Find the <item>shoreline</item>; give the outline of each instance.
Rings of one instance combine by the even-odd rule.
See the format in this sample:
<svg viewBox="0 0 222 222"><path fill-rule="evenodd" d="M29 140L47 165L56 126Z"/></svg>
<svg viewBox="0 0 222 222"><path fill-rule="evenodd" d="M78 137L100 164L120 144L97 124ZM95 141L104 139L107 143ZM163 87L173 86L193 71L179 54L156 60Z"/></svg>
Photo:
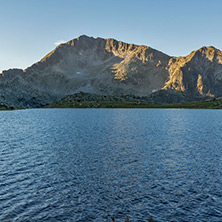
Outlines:
<svg viewBox="0 0 222 222"><path fill-rule="evenodd" d="M67 102L60 101L46 106L43 108L147 108L154 109L152 108L162 109L166 108L166 109L170 108L179 109L222 109L222 99L218 99L216 100L207 100L203 101L185 102L181 103L163 104L148 103L132 102L114 102L94 101L83 101L79 102L73 101Z"/></svg>
<svg viewBox="0 0 222 222"><path fill-rule="evenodd" d="M183 102L179 103L169 103L163 104L141 100L128 100L123 101L119 100L114 101L94 100L87 100L82 98L77 100L72 98L71 99L65 100L60 100L48 105L40 107L16 107L4 105L4 104L0 105L0 110L3 111L8 111L26 109L33 109L64 108L82 108L80 109L89 108L96 109L103 108L108 109L112 108L119 109L119 108L124 109L139 109L137 108L144 109L222 109L222 98L202 100L202 101Z"/></svg>

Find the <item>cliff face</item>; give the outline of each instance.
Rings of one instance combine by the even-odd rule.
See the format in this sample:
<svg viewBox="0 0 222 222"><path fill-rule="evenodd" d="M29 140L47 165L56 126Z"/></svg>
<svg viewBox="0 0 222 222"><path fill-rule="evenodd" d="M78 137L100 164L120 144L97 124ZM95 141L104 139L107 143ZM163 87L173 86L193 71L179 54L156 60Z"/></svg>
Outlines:
<svg viewBox="0 0 222 222"><path fill-rule="evenodd" d="M192 53L185 57L171 58L167 67L169 74L169 80L165 83L164 89L173 89L177 91L180 91L188 93L192 95L201 95L205 96L214 97L222 96L222 52L214 47L202 47L201 49L192 52Z"/></svg>
<svg viewBox="0 0 222 222"><path fill-rule="evenodd" d="M222 52L212 47L204 47L196 51L185 57L171 57L161 52L146 46L140 46L110 39L95 38L84 36L83 36L60 45L38 62L24 70L13 69L0 73L0 103L6 104L10 106L31 107L39 107L50 103L62 97L79 92L83 92L118 96L130 94L137 96L147 96L157 91L161 90L161 97L165 96L170 97L168 93L163 93L169 91L174 93L179 91L190 96L222 96L222 90L221 84L222 78ZM170 98L167 99L171 102Z"/></svg>

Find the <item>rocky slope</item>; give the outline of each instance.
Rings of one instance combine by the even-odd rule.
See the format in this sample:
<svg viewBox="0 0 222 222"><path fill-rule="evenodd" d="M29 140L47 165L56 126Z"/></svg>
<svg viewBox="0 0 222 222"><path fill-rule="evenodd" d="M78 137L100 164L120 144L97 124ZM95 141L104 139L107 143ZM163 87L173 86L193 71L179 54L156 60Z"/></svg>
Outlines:
<svg viewBox="0 0 222 222"><path fill-rule="evenodd" d="M222 88L221 84L222 76L222 52L212 47L204 47L196 51L185 57L171 57L147 46L140 46L126 43L112 39L93 38L83 35L76 39L60 45L38 62L24 70L14 69L3 71L0 75L0 104L17 107L40 107L53 102L67 95L82 92L104 95L119 96L125 95L144 96L149 96L154 100L162 102L177 102L183 100L189 100L208 97L217 97L222 95Z"/></svg>
<svg viewBox="0 0 222 222"><path fill-rule="evenodd" d="M177 91L180 91L188 93L192 95L204 95L212 97L217 97L222 95L222 52L214 47L202 47L201 49L192 52L192 53L185 57L171 58L167 67L170 76L168 80L163 88L166 89L173 89Z"/></svg>

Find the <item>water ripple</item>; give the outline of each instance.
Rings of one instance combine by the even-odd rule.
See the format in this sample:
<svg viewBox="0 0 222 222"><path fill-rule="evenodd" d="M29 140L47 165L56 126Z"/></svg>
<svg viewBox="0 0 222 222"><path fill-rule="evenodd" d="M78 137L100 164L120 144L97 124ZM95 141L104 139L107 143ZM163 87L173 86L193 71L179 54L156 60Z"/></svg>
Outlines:
<svg viewBox="0 0 222 222"><path fill-rule="evenodd" d="M147 221L152 214L154 221L222 221L222 140L221 136L222 126L221 110L188 110L110 109L106 110L100 109L51 109L43 110L35 110L5 111L0 113L0 221L94 221L111 221L111 217L115 217L117 222L125 220L128 215L131 221Z"/></svg>

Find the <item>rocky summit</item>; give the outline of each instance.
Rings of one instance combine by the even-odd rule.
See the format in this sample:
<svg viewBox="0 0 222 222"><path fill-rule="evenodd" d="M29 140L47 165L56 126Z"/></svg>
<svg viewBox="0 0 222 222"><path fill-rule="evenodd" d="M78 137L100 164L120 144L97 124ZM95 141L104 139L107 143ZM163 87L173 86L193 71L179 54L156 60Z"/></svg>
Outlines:
<svg viewBox="0 0 222 222"><path fill-rule="evenodd" d="M129 44L113 39L92 38L84 35L60 45L47 55L43 59L24 70L18 69L12 69L4 71L0 74L0 104L9 107L42 107L66 96L81 92L100 95L117 96L133 95L133 96L150 98L153 102L171 103L185 101L199 100L207 98L222 97L222 52L214 47L203 47L196 51L191 52L188 56L182 57L172 57L165 54L150 47L142 45Z"/></svg>

